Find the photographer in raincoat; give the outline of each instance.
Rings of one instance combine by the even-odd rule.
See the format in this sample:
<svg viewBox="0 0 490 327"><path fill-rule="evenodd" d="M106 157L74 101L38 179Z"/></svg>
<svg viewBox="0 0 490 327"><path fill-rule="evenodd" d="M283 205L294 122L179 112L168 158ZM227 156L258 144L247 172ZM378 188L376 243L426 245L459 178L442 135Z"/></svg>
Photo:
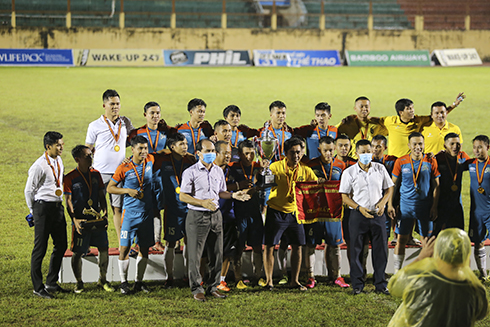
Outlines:
<svg viewBox="0 0 490 327"><path fill-rule="evenodd" d="M468 235L462 230L455 228L443 230L436 239L434 237L423 243L422 251L414 262L401 270L391 278L388 287L392 295L403 299L402 303L390 321L389 326L473 326L476 320L481 320L487 315L488 305L485 289L470 268L470 261L471 245Z"/></svg>

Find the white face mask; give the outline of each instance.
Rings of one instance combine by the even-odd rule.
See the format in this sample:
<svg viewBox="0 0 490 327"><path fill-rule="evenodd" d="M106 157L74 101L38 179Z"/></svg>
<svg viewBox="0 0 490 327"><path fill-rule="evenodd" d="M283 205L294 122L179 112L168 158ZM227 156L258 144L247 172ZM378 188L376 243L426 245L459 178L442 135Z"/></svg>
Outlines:
<svg viewBox="0 0 490 327"><path fill-rule="evenodd" d="M372 153L365 153L363 154L358 154L359 160L363 165L368 165L372 160Z"/></svg>

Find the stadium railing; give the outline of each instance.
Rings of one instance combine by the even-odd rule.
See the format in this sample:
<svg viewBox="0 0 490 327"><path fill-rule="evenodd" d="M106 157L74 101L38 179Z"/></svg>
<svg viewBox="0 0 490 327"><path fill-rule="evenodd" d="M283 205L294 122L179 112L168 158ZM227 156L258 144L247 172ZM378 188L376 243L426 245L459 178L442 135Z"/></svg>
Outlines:
<svg viewBox="0 0 490 327"><path fill-rule="evenodd" d="M96 0L5 0L0 3L0 21L3 26L14 27L30 26L67 28L84 27L152 28L267 28L272 30L289 28L310 29L380 29L453 30L490 29L490 0L473 0L469 1L451 0L303 0L277 1L243 0L166 0Z"/></svg>

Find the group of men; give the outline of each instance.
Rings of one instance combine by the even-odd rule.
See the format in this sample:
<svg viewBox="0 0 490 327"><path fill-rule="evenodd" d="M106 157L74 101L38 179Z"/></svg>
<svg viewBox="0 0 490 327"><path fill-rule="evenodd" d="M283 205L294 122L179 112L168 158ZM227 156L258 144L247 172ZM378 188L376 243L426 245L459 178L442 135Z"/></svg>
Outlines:
<svg viewBox="0 0 490 327"><path fill-rule="evenodd" d="M71 153L78 167L64 176L61 154L63 149L62 134L48 131L44 138L45 153L31 167L25 191L27 204L34 218L35 242L31 264L31 273L35 295L52 299L52 293L66 291L57 284L59 270L67 241L62 199L63 189L68 213L72 219L72 265L77 282L75 293L84 291L81 275L81 258L92 245L99 249L100 285L107 291L115 291L106 279L108 256L106 190L113 210L114 225L119 237L119 269L122 294L150 291L143 281L150 248L164 251L168 288L173 285L175 248L183 238L185 271L194 299L205 302L206 295L221 298L227 297L221 292L229 290L226 279L230 263L234 265L236 288L247 288L241 269L242 252L247 244L253 248L253 282L269 290L273 289L274 248L291 246L291 274L289 285L302 291L315 287L314 265L316 245L325 243L325 257L331 282L342 287L350 287L340 275L340 244L347 243L353 294L360 294L364 288L366 251L371 241L376 292L388 294L385 272L387 257L387 240L392 229L392 221L396 221L395 272L402 267L406 245L415 229L424 238L450 227L464 228L461 198L461 177L464 170L470 171L472 204L470 222L470 235L476 244L475 255L482 277L486 278L486 256L483 244L490 226L488 216L490 177L487 171L489 139L482 134L473 139L474 160L461 150L462 137L459 128L446 120L447 114L465 98L461 92L451 107L436 101L431 107L431 116L416 116L412 100L401 99L395 103L396 116L370 117L370 100L365 97L356 98L354 107L356 115L345 117L337 127L330 125L331 107L324 101L315 106L313 123L295 128L286 125L286 104L276 100L269 105L270 119L260 130L240 124L242 111L234 104L224 108L223 117L212 126L205 120L206 104L202 99L192 99L188 104L189 122L174 127L168 126L161 117L161 106L153 101L143 106L147 124L135 129L128 118L120 115L120 95L113 89L103 93L104 114L89 125L85 145L76 146ZM342 219L329 219L311 224L298 223L295 189L296 182L340 181L339 188L345 208ZM251 138L267 135L277 140L277 151L270 160L256 160L255 145ZM50 234L55 245L45 286L42 281L41 264ZM134 287L130 289L128 281L129 253L133 242L138 245L137 269ZM263 188L257 185L257 176L269 167L275 177L275 186ZM303 286L299 279L302 264L307 272L307 283ZM132 157L125 158L126 145L131 147ZM278 256L279 262L284 267L284 257Z"/></svg>

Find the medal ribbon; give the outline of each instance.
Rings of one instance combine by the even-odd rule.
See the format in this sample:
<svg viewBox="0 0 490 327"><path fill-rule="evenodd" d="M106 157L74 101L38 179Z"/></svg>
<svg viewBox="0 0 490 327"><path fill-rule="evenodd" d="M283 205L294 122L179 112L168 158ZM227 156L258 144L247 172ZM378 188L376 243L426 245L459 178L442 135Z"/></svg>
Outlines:
<svg viewBox="0 0 490 327"><path fill-rule="evenodd" d="M254 161L252 162L251 167L250 178L246 173L244 167L241 161L240 160L240 165L242 169L244 176L245 174L246 179L250 181L251 179L252 181L253 175L254 163L255 163Z"/></svg>
<svg viewBox="0 0 490 327"><path fill-rule="evenodd" d="M116 135L115 136L114 132L111 127L106 117L104 115L104 119L109 128L110 131L112 135L116 142L117 143L119 138L121 129L122 123L119 124L118 131Z"/></svg>
<svg viewBox="0 0 490 327"><path fill-rule="evenodd" d="M180 186L179 176L182 176L183 166L183 160L182 158L181 167L180 173L178 176L177 173L174 162L173 156L172 155L170 156L174 172L176 179L178 185Z"/></svg>
<svg viewBox="0 0 490 327"><path fill-rule="evenodd" d="M197 141L195 140L194 129L191 127L190 122L187 122L187 126L190 128L191 132L191 133L194 149L195 152L196 144L198 142L199 142L201 134L201 127L198 128L198 132Z"/></svg>
<svg viewBox="0 0 490 327"><path fill-rule="evenodd" d="M160 133L157 128L157 133L155 143L155 145L154 146L151 137L151 135L148 127L146 125L146 131L150 144L151 149L155 152L157 151L157 148L159 140L159 135Z"/></svg>
<svg viewBox="0 0 490 327"><path fill-rule="evenodd" d="M142 170L142 174L140 178L140 176L138 172L137 173L137 168L133 162L133 161L130 162L136 174L140 187L140 191L144 190L143 189L144 177L146 164L146 160L144 160L143 163Z"/></svg>
<svg viewBox="0 0 490 327"><path fill-rule="evenodd" d="M415 172L414 165L413 167L413 162L411 156L409 156L412 170L413 174L412 175L415 188L417 188L417 182L418 178L421 168L423 161L424 157L425 159L425 154L423 154L423 156L420 162L416 175L414 174Z"/></svg>
<svg viewBox="0 0 490 327"><path fill-rule="evenodd" d="M235 130L235 136L236 134L234 145L230 139L230 144L231 146L236 148L237 146L238 141L239 137L239 131L238 128L236 132ZM233 131L231 132L233 133ZM233 136L233 134L231 135Z"/></svg>
<svg viewBox="0 0 490 327"><path fill-rule="evenodd" d="M285 136L285 132L283 127L281 128L282 134L282 140L281 142L282 144L279 150L279 156L281 157L283 152L284 146ZM277 137L273 127L271 126L269 126L269 130L271 130L273 134L273 135L277 140Z"/></svg>
<svg viewBox="0 0 490 327"><path fill-rule="evenodd" d="M324 167L323 163L322 163L320 159L320 162L324 175L326 179L330 181L332 177L333 163L334 163L333 160L330 164L330 174L328 175L328 179L327 179L327 175L325 170Z"/></svg>
<svg viewBox="0 0 490 327"><path fill-rule="evenodd" d="M56 161L57 165L58 173L58 175L56 175L55 169L53 165L51 163L47 154L47 152L45 152L46 159L48 164L52 170L55 180L55 182L57 187L60 187L60 181L59 183L60 173L60 166L58 161Z"/></svg>
<svg viewBox="0 0 490 327"><path fill-rule="evenodd" d="M295 182L298 176L299 172L299 163L292 171L292 177L291 179L288 175L289 171L289 168L286 163L287 160L284 160L284 170L285 170L288 187L288 196L290 193L293 197L293 182Z"/></svg>
<svg viewBox="0 0 490 327"><path fill-rule="evenodd" d="M369 123L367 123L363 134L362 129L361 127L359 130L361 134L361 139L365 139L367 138Z"/></svg>
<svg viewBox="0 0 490 327"><path fill-rule="evenodd" d="M91 199L92 189L92 183L90 169L88 171L89 178L90 184L87 180L82 172L81 172L78 168L78 167L76 168L79 173L82 177L89 189L89 199Z"/></svg>
<svg viewBox="0 0 490 327"><path fill-rule="evenodd" d="M488 163L489 160L488 157L483 168L481 176L479 175L478 162L479 162L477 158L476 163L476 172L477 178L479 185L480 188L483 180L484 172L485 174L485 169Z"/></svg>
<svg viewBox="0 0 490 327"><path fill-rule="evenodd" d="M458 158L456 155L456 160L455 173L453 173L449 162L447 156L448 158L447 151L445 154L445 159L448 166L448 168L450 172L453 177L453 184L455 184L456 183L458 167Z"/></svg>

